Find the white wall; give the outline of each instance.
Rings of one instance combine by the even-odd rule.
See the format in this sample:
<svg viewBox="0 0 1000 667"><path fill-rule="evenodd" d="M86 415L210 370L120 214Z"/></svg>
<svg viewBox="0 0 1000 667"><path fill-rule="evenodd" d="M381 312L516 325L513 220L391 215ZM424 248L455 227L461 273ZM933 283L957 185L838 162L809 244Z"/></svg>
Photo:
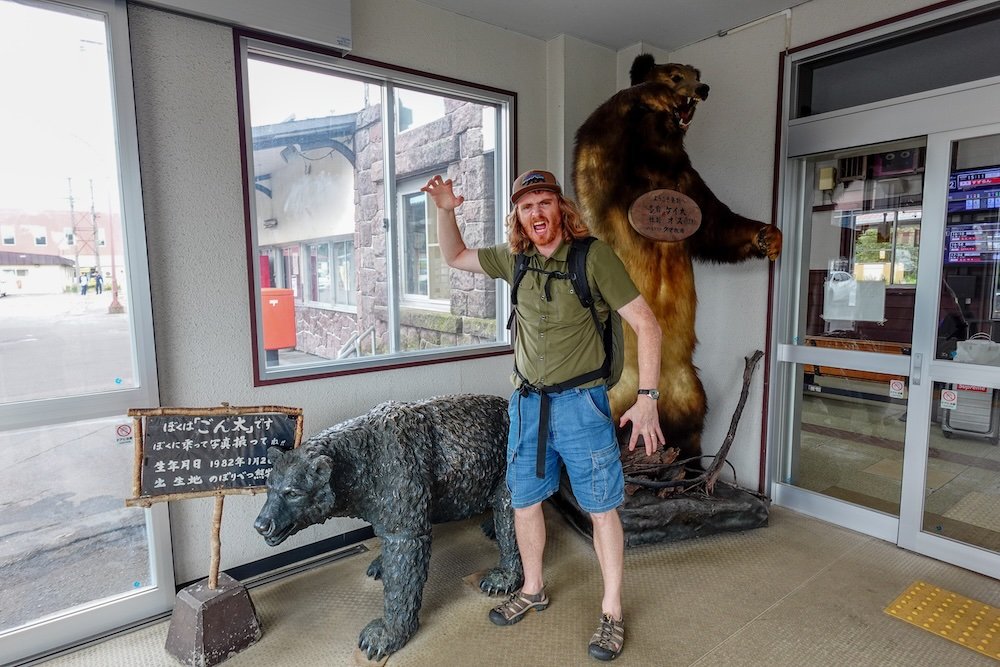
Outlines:
<svg viewBox="0 0 1000 667"><path fill-rule="evenodd" d="M304 408L306 436L390 399L415 399L452 392L509 394L510 356L253 388L244 223L232 35L226 27L141 6L131 6L129 13L161 404L182 406L245 405L286 405ZM467 20L408 0L367 0L353 3L354 54L518 92L518 151L523 162L539 164L545 159L545 124L531 121L545 116L545 42ZM226 502L222 528L222 568L245 563L364 525L352 520L335 520L303 532L276 549L267 547L251 526L264 498L231 495ZM176 579L180 584L208 574L212 507L209 498L170 503Z"/></svg>

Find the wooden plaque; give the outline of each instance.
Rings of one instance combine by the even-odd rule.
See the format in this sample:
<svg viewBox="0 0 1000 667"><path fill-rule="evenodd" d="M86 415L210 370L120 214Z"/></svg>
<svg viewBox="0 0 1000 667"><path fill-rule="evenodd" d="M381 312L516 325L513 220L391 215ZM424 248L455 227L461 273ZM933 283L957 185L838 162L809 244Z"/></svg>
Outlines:
<svg viewBox="0 0 1000 667"><path fill-rule="evenodd" d="M217 408L170 408L130 409L135 437L135 451L133 477L133 497L126 500L126 505L147 507L153 502L238 493L253 494L264 489L271 466L267 458L267 447L272 446L290 450L300 445L302 430L302 409L276 406L241 407L225 405Z"/></svg>
<svg viewBox="0 0 1000 667"><path fill-rule="evenodd" d="M665 241L680 241L694 234L700 226L702 217L700 209L693 199L677 191L666 189L658 189L647 192L636 199L630 207L628 215L630 224L641 235L654 240Z"/></svg>

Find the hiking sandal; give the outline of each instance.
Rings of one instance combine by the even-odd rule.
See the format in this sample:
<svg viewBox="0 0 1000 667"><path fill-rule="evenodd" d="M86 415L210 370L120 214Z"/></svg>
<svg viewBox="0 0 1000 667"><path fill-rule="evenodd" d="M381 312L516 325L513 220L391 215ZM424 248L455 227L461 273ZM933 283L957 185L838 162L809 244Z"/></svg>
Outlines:
<svg viewBox="0 0 1000 667"><path fill-rule="evenodd" d="M589 646L589 652L591 656L599 660L606 661L614 660L622 651L624 640L624 626L623 619L615 620L608 614L603 614L597 630L592 637Z"/></svg>
<svg viewBox="0 0 1000 667"><path fill-rule="evenodd" d="M494 624L504 626L513 624L521 620L529 610L534 609L539 612L547 608L549 601L544 589L535 595L523 594L520 589L509 596L508 600L492 609L489 614L489 618Z"/></svg>

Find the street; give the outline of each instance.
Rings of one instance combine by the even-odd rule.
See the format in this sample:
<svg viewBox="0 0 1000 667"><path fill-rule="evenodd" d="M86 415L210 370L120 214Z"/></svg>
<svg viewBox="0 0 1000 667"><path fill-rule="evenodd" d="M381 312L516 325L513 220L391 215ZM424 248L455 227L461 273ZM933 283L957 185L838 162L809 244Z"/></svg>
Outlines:
<svg viewBox="0 0 1000 667"><path fill-rule="evenodd" d="M149 583L144 510L124 507L124 499L131 495L132 445L115 443L115 425L124 421L123 416L21 430L0 430L0 446L5 464L0 468L0 626L1 631L57 611ZM128 315L107 313L112 295L105 294L9 295L0 299L0 403L111 390L133 383Z"/></svg>

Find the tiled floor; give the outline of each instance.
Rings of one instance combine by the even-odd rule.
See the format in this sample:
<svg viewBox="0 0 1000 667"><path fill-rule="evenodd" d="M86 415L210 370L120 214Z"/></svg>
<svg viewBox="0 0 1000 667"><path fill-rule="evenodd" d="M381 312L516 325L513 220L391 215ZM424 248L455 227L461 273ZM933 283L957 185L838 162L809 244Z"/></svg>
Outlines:
<svg viewBox="0 0 1000 667"><path fill-rule="evenodd" d="M625 650L615 664L651 666L885 667L998 665L996 661L884 614L883 609L918 579L995 606L1000 606L1000 581L899 549L891 544L779 508L772 508L770 526L760 529L627 550L625 592L627 635ZM545 506L549 539L546 555L547 583L552 602L549 609L509 628L496 628L486 618L493 601L462 581L465 576L493 565L495 546L480 534L478 519L435 528L431 573L426 587L419 631L387 664L401 666L502 665L556 666L597 664L585 651L599 613L599 570L590 543L571 528L557 512ZM379 545L371 540L372 553L350 557L251 590L265 632L260 642L222 664L234 667L273 667L277 665L350 665L359 630L380 613L383 587L363 574ZM166 621L51 660L50 667L166 666L177 664L165 654Z"/></svg>

